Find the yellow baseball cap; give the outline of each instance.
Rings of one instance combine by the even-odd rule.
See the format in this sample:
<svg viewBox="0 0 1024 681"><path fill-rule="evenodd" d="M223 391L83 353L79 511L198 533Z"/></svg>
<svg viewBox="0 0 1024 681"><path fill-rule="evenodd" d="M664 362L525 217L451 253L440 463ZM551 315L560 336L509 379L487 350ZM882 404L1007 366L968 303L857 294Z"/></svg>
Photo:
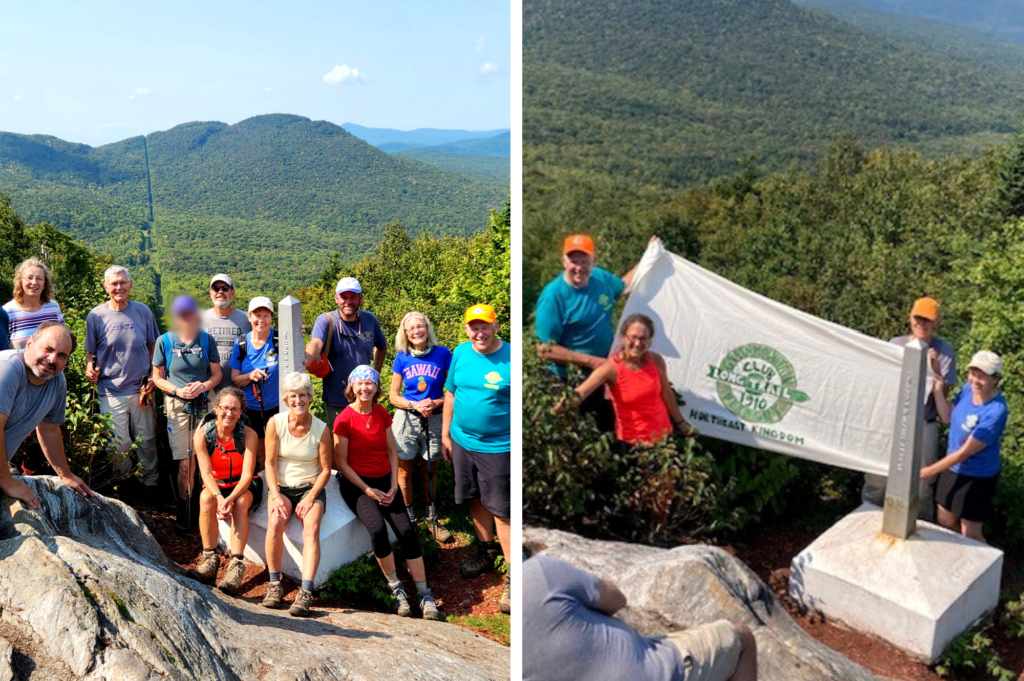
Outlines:
<svg viewBox="0 0 1024 681"><path fill-rule="evenodd" d="M563 245L563 254L567 255L572 252L579 251L593 256L596 252L596 248L592 238L583 234L574 234L566 238Z"/></svg>
<svg viewBox="0 0 1024 681"><path fill-rule="evenodd" d="M484 304L468 307L465 314L465 323L478 320L493 323L496 319L496 315L494 310L491 306Z"/></svg>
<svg viewBox="0 0 1024 681"><path fill-rule="evenodd" d="M916 300L911 311L911 316L918 317L922 317L929 320L934 321L938 320L940 305L936 299L929 297L924 297Z"/></svg>

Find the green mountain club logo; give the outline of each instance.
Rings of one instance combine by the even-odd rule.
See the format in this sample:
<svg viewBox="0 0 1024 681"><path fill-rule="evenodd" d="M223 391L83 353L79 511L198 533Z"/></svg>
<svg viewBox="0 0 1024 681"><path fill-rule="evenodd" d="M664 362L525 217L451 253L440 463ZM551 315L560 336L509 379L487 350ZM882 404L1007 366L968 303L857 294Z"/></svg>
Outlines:
<svg viewBox="0 0 1024 681"><path fill-rule="evenodd" d="M717 393L723 405L731 412L742 419L756 423L776 423L782 420L794 403L802 403L811 399L808 394L797 389L797 378L793 365L779 352L768 346L752 343L736 347L724 357L719 366L709 365L708 376L717 382Z"/></svg>

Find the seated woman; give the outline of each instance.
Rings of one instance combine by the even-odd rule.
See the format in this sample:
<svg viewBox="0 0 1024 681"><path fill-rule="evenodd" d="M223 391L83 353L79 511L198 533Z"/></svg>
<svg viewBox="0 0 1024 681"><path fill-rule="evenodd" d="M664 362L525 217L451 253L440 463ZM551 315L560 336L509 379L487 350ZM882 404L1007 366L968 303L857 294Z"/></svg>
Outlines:
<svg viewBox="0 0 1024 681"><path fill-rule="evenodd" d="M310 378L306 373L294 372L283 378L284 398L289 412L272 415L266 423L266 478L269 520L265 546L270 581L263 605L270 608L280 608L283 600L283 589L280 581L285 527L293 512L303 525L302 587L288 613L294 616L309 616L312 597L313 581L320 559L319 532L326 505L326 488L331 472L331 434L325 423L311 414L310 407L314 393Z"/></svg>
<svg viewBox="0 0 1024 681"><path fill-rule="evenodd" d="M424 619L442 621L443 617L438 610L426 581L424 564L416 530L412 524L398 489L397 479L398 463L397 448L392 429L392 421L386 409L375 402L379 394L379 375L371 366L359 365L351 372L345 394L350 404L339 414L334 424L334 449L341 495L346 503L363 522L371 536L374 554L386 577L395 599L395 606L398 616L411 617L412 610L408 597L396 572L395 561L385 521L390 525L401 543L406 565L415 582L420 610Z"/></svg>
<svg viewBox="0 0 1024 681"><path fill-rule="evenodd" d="M201 581L212 581L218 574L219 560L216 553L218 538L218 520L230 521L232 529L230 544L231 558L225 576L218 585L219 590L232 596L236 595L245 571L243 555L248 536L248 512L253 503L260 503L262 496L262 481L255 473L257 437L253 429L245 425L240 418L245 406L244 394L237 387L229 386L216 394L213 405L213 412L204 417L193 438L193 446L204 487L200 495L200 532L204 548L196 573Z"/></svg>
<svg viewBox="0 0 1024 681"><path fill-rule="evenodd" d="M946 398L946 388L940 376L935 378L933 393L940 420L949 425L947 453L945 457L921 470L920 477L925 483L938 474L936 497L939 523L946 528L978 541L984 541L982 526L990 512L1000 468L1001 439L1008 419L1008 408L1000 387L1003 370L1001 357L990 351L980 351L974 355L969 365L968 381L958 392L951 402Z"/></svg>
<svg viewBox="0 0 1024 681"><path fill-rule="evenodd" d="M597 368L575 391L582 401L605 385L609 385L616 417L616 435L619 440L630 445L656 443L668 437L675 426L684 434L691 433L680 411L676 396L667 377L665 361L659 354L649 350L655 331L653 320L642 314L632 314L620 324L621 348L612 358Z"/></svg>

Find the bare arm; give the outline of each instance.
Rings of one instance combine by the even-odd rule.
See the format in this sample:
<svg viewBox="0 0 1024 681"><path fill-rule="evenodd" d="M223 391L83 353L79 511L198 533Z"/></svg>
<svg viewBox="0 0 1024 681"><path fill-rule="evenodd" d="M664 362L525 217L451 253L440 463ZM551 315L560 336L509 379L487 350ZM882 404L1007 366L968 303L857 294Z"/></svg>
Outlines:
<svg viewBox="0 0 1024 681"><path fill-rule="evenodd" d="M968 437L967 441L956 451L947 455L935 463L922 469L920 475L921 478L930 478L943 472L949 469L953 466L970 458L986 447L985 443L976 439L973 435Z"/></svg>
<svg viewBox="0 0 1024 681"><path fill-rule="evenodd" d="M40 503L31 488L21 480L16 480L10 471L6 459L4 464L0 466L0 490L9 497L21 500L33 509L40 509ZM0 450L6 458L6 443L4 433L4 428L8 418L7 414L0 413Z"/></svg>
<svg viewBox="0 0 1024 681"><path fill-rule="evenodd" d="M575 390L580 399L584 400L605 384L614 384L616 379L616 368L613 362L606 360L581 384Z"/></svg>
<svg viewBox="0 0 1024 681"><path fill-rule="evenodd" d="M937 377L934 382L932 393L937 412L940 419L944 424L949 425L952 411L952 406L947 396L947 388L941 378Z"/></svg>
<svg viewBox="0 0 1024 681"><path fill-rule="evenodd" d="M41 423L37 426L36 431L44 456L57 473L61 482L70 487L80 495L84 497L90 497L94 495L90 488L77 476L72 473L66 459L62 433L60 425L49 423Z"/></svg>
<svg viewBox="0 0 1024 681"><path fill-rule="evenodd" d="M391 486L389 494L393 495L397 488L397 478L398 464L397 447L391 426L386 429L386 443L391 471Z"/></svg>
<svg viewBox="0 0 1024 681"><path fill-rule="evenodd" d="M166 373L166 366L154 366L151 379L157 388L166 393L176 396L177 387L165 377Z"/></svg>
<svg viewBox="0 0 1024 681"><path fill-rule="evenodd" d="M343 475L347 479L359 489L369 494L370 488L362 479L351 467L348 462L348 449L349 439L340 435L334 433L334 454L336 467Z"/></svg>
<svg viewBox="0 0 1024 681"><path fill-rule="evenodd" d="M326 486L331 476L333 456L333 435L329 427L325 427L318 445L318 451L321 471L310 492L307 498L315 499Z"/></svg>
<svg viewBox="0 0 1024 681"><path fill-rule="evenodd" d="M606 358L590 355L570 350L562 346L555 343L538 343L536 347L537 353L541 358L561 364L571 364L592 370L597 368L606 361Z"/></svg>
<svg viewBox="0 0 1024 681"><path fill-rule="evenodd" d="M324 346L324 341L314 337L306 344L305 348L306 362L307 366L311 365L319 360Z"/></svg>
<svg viewBox="0 0 1024 681"><path fill-rule="evenodd" d="M627 600L625 596L617 586L612 582L603 578L599 582L599 598L595 609L609 616L612 616L627 605Z"/></svg>
<svg viewBox="0 0 1024 681"><path fill-rule="evenodd" d="M403 380L400 374L393 372L389 392L389 400L394 407L402 409L407 409L411 408L412 402L401 396L401 388Z"/></svg>
<svg viewBox="0 0 1024 681"><path fill-rule="evenodd" d="M689 432L685 420L679 408L677 397L672 387L667 375L667 367L664 359L659 353L651 352L652 357L659 372L662 389L662 398L674 426L684 432Z"/></svg>
<svg viewBox="0 0 1024 681"><path fill-rule="evenodd" d="M379 373L383 366L387 352L386 346L385 348L380 348L374 347L373 352L373 368Z"/></svg>
<svg viewBox="0 0 1024 681"><path fill-rule="evenodd" d="M450 430L453 417L455 396L453 391L445 391L442 415L442 451L444 459L450 463L452 462L451 454L452 446L450 435Z"/></svg>
<svg viewBox="0 0 1024 681"><path fill-rule="evenodd" d="M264 479L267 487L268 503L268 514L276 514L283 518L288 518L284 511L284 503L279 491L278 476L278 461L280 442L277 436L276 419L281 418L288 419L288 413L271 415L267 422L265 428L265 458L266 466Z"/></svg>
<svg viewBox="0 0 1024 681"><path fill-rule="evenodd" d="M628 295L631 291L636 272L639 266L639 262L631 268L622 278L622 279L626 286L624 293L624 295ZM652 235L648 242L648 247L655 242L660 241L660 237L656 235Z"/></svg>
<svg viewBox="0 0 1024 681"><path fill-rule="evenodd" d="M199 428L193 433L193 450L196 456L196 460L199 471L204 487L209 493L215 497L221 496L221 492L213 476L211 459L206 444L205 429Z"/></svg>

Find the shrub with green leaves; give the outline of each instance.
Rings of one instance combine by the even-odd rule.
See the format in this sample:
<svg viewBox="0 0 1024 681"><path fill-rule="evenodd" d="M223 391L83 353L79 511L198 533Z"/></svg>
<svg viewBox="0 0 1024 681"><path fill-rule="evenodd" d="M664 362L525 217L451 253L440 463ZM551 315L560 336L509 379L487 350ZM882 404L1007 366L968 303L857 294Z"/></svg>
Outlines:
<svg viewBox="0 0 1024 681"><path fill-rule="evenodd" d="M373 555L369 554L334 571L320 591L321 596L339 599L354 606L370 609L383 610L389 609L394 599L386 579Z"/></svg>
<svg viewBox="0 0 1024 681"><path fill-rule="evenodd" d="M939 663L934 668L938 675L945 678L975 678L979 672L998 681L1013 681L1018 677L1014 672L1002 666L1000 657L994 646L990 631L992 624L988 622L968 630L960 635L947 647Z"/></svg>

